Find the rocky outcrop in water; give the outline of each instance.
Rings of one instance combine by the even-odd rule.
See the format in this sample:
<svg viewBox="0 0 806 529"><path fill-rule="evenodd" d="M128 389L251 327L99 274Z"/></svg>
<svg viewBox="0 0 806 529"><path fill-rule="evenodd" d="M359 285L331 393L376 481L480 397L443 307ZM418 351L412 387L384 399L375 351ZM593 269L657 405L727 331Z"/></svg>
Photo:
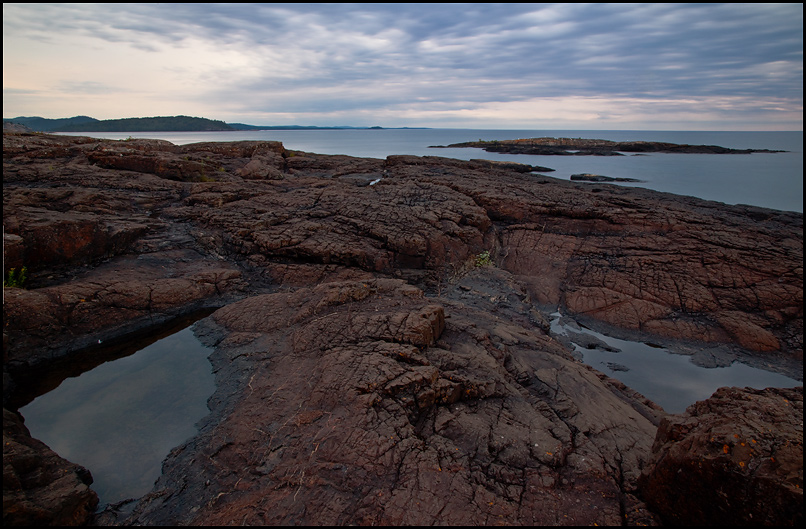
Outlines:
<svg viewBox="0 0 806 529"><path fill-rule="evenodd" d="M110 141L76 137L6 134L4 138L4 221L9 247L6 268L26 266L30 278L26 289L4 289L4 405L17 407L15 383L61 359L70 363L87 345L153 326L202 307L221 308L197 326L211 346L218 385L200 434L169 454L161 480L128 517L101 519L122 524L251 523L518 524L655 523L655 515L643 504L637 479L649 465L656 426L665 413L646 399L579 362L550 335L541 307L562 307L563 313L627 332L651 333L658 340L687 340L802 377L802 215L743 206L732 206L638 189L555 180L511 165L430 157L391 156L384 160L294 152L273 141L177 145L155 140Z"/></svg>
<svg viewBox="0 0 806 529"><path fill-rule="evenodd" d="M600 182L640 182L640 180L630 178L618 177L611 177L602 175L586 173L582 173L580 174L573 174L570 176L570 180L575 181Z"/></svg>

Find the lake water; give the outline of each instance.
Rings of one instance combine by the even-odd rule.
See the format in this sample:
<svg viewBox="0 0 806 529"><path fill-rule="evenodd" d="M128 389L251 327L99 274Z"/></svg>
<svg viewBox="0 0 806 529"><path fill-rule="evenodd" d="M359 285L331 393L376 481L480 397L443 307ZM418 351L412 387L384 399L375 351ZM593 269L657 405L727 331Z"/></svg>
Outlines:
<svg viewBox="0 0 806 529"><path fill-rule="evenodd" d="M99 507L131 498L137 498L150 491L161 472L162 462L171 450L197 433L196 423L208 413L206 402L215 389L212 367L207 358L212 350L201 344L189 327L157 341L133 354L100 365L76 377L67 378L56 388L37 398L19 410L32 436L42 441L61 456L90 470L94 480L91 487L99 494Z"/></svg>
<svg viewBox="0 0 806 529"><path fill-rule="evenodd" d="M322 154L343 154L360 157L385 158L390 155L401 154L448 157L467 160L477 158L525 163L556 169L549 176L569 180L572 174L589 173L642 180L638 183L621 183L617 185L635 186L733 204L747 204L788 211L803 212L803 132L726 132L516 130L432 129L405 129L345 130L296 130L209 132L95 133L82 134L113 139L136 137L165 139L179 145L205 141L280 140L286 148ZM713 145L741 149L748 148L782 150L789 152L725 155L652 153L647 155L606 157L590 156L539 156L490 153L474 148L435 149L430 146L482 140L503 140L532 137L570 137L619 141L638 140Z"/></svg>

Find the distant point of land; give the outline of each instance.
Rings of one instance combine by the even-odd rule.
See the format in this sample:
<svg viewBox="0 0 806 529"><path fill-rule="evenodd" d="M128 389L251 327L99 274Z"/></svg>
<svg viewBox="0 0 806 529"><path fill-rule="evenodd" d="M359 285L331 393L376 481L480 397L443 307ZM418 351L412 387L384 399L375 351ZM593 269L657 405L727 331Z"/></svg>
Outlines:
<svg viewBox="0 0 806 529"><path fill-rule="evenodd" d="M236 130L223 122L204 118L184 116L134 118L99 120L86 116L78 116L72 118L52 119L37 117L21 117L9 119L4 119L4 123L9 121L26 126L33 130L41 132L153 132L176 131L221 131Z"/></svg>
<svg viewBox="0 0 806 529"><path fill-rule="evenodd" d="M4 125L11 123L25 127L38 132L175 132L202 131L235 131L270 130L385 130L385 127L377 126L368 127L334 126L268 125L264 126L239 123L226 123L222 121L198 117L180 116L132 118L101 120L86 116L52 119L40 117L20 117L4 119ZM412 127L401 127L407 129Z"/></svg>

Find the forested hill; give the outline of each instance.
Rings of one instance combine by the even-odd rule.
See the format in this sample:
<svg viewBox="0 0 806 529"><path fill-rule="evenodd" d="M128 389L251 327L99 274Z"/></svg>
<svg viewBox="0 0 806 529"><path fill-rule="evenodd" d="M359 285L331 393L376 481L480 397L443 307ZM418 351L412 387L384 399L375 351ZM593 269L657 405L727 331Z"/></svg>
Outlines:
<svg viewBox="0 0 806 529"><path fill-rule="evenodd" d="M222 121L203 118L183 116L131 118L98 121L80 124L73 124L57 129L57 131L68 132L138 132L161 131L222 131L234 129Z"/></svg>
<svg viewBox="0 0 806 529"><path fill-rule="evenodd" d="M164 117L129 118L105 120L96 120L92 118L82 117L83 119L70 118L66 119L48 119L36 117L30 118L21 117L3 121L10 121L27 126L35 130L51 132L130 132L173 131L221 131L236 130L222 121L196 117L180 116Z"/></svg>
<svg viewBox="0 0 806 529"><path fill-rule="evenodd" d="M100 120L87 116L77 116L69 118L64 118L52 119L35 116L29 117L22 116L9 119L3 118L4 124L8 123L12 123L25 126L32 130L42 132L50 132L58 130L65 127L69 127L91 123L96 123Z"/></svg>

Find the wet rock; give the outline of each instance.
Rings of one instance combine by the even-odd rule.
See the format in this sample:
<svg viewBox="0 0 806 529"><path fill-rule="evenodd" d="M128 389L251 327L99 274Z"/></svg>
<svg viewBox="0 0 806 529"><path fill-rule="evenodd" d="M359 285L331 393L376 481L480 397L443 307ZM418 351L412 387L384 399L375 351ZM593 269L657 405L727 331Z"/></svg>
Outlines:
<svg viewBox="0 0 806 529"><path fill-rule="evenodd" d="M90 521L98 502L98 497L90 488L92 477L87 469L64 460L40 441L32 438L19 415L3 408L3 526L38 526L53 525L72 526L85 525Z"/></svg>
<svg viewBox="0 0 806 529"><path fill-rule="evenodd" d="M611 371L618 372L616 371L623 372L628 372L630 369L624 365L613 362L607 362L606 365Z"/></svg>
<svg viewBox="0 0 806 529"><path fill-rule="evenodd" d="M799 526L803 521L803 386L797 388L756 390L748 388L721 388L710 398L690 406L684 414L665 417L661 423L653 447L653 457L641 478L641 496L670 525L730 525Z"/></svg>
<svg viewBox="0 0 806 529"><path fill-rule="evenodd" d="M621 351L619 349L611 346L604 341L590 334L583 332L578 332L570 330L566 330L565 333L568 337L569 341L585 349L599 349L605 351L617 353Z"/></svg>

